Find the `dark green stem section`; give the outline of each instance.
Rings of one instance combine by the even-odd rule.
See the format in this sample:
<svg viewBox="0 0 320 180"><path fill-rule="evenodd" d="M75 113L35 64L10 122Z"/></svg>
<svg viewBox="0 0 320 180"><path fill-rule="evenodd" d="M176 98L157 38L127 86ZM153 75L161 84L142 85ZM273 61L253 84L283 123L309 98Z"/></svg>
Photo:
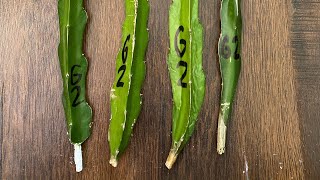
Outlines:
<svg viewBox="0 0 320 180"><path fill-rule="evenodd" d="M63 82L63 102L68 128L68 133L70 140L73 144L82 144L90 135L92 111L86 100L85 94L86 90L87 61L83 54L82 47L83 49L83 37L87 19L87 15L83 7L83 2L80 0L59 0L58 5L60 29L60 42L58 50L59 52L59 57Z"/></svg>

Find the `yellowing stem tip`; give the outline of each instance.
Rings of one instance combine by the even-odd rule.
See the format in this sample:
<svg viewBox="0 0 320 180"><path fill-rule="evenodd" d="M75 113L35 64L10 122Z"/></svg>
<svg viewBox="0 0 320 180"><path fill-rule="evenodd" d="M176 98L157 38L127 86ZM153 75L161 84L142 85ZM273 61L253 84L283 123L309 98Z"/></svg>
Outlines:
<svg viewBox="0 0 320 180"><path fill-rule="evenodd" d="M114 167L117 167L117 163L118 163L116 158L112 156L110 159L109 163Z"/></svg>
<svg viewBox="0 0 320 180"><path fill-rule="evenodd" d="M175 152L170 152L168 156L165 164L168 169L171 169L177 158L177 154L173 153Z"/></svg>

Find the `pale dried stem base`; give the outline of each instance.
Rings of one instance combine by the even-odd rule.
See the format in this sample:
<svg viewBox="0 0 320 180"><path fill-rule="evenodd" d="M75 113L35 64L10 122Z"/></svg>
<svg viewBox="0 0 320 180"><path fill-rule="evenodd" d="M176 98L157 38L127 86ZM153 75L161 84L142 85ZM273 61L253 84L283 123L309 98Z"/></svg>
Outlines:
<svg viewBox="0 0 320 180"><path fill-rule="evenodd" d="M171 169L177 158L177 154L176 154L173 152L171 150L168 156L165 164L168 169Z"/></svg>
<svg viewBox="0 0 320 180"><path fill-rule="evenodd" d="M225 151L226 138L226 134L227 128L224 122L223 116L221 114L219 115L218 126L217 143L217 150L218 154L222 155Z"/></svg>
<svg viewBox="0 0 320 180"><path fill-rule="evenodd" d="M114 167L117 167L117 163L118 163L116 158L112 156L110 159L109 163Z"/></svg>

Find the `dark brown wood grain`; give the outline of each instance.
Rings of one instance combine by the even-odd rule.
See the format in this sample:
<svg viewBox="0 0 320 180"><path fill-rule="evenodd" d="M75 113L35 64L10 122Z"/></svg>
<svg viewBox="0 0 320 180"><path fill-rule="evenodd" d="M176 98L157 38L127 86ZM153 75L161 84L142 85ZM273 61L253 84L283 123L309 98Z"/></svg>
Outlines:
<svg viewBox="0 0 320 180"><path fill-rule="evenodd" d="M0 167L0 179L171 179L318 179L320 175L319 113L320 105L319 77L320 33L320 2L292 0L242 1L243 19L242 70L232 116L228 129L228 134L226 154L219 156L216 152L216 133L221 81L217 53L217 46L220 33L220 22L219 18L220 0L200 0L200 18L205 31L203 59L207 85L205 101L194 134L189 143L180 155L172 170L167 170L164 165L171 143L172 95L166 62L168 55L169 42L168 37L168 12L171 1L150 0L149 34L150 38L146 60L147 73L143 91L143 108L128 149L121 158L117 168L113 168L108 164L109 154L107 135L110 115L109 92L114 79L116 55L120 46L121 28L124 17L124 8L123 1L115 0L106 0L86 1L86 7L89 17L85 39L84 50L89 62L88 83L88 99L94 111L92 136L85 143L83 149L85 168L82 173L76 173L73 161L73 148L68 140L61 98L62 86L57 50L59 39L57 0L38 1L34 0L0 1L0 131L1 160Z"/></svg>
<svg viewBox="0 0 320 180"><path fill-rule="evenodd" d="M294 61L294 65L296 72L296 84L297 96L298 110L300 122L301 139L303 143L301 147L304 159L301 163L304 163L307 168L305 168L305 177L308 179L319 179L320 175L320 129L319 131L320 123L319 119L320 115L320 92L319 94L320 86L320 28L320 2L310 1L298 1L294 1L293 6L295 10L292 19L292 42Z"/></svg>

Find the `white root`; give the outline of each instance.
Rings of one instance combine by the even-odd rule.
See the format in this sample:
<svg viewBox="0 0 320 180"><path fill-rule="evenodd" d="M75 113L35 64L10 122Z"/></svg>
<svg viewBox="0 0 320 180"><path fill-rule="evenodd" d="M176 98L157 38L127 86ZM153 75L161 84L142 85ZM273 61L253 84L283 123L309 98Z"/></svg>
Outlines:
<svg viewBox="0 0 320 180"><path fill-rule="evenodd" d="M81 144L74 144L74 160L76 167L76 172L81 172L83 168L82 155Z"/></svg>

